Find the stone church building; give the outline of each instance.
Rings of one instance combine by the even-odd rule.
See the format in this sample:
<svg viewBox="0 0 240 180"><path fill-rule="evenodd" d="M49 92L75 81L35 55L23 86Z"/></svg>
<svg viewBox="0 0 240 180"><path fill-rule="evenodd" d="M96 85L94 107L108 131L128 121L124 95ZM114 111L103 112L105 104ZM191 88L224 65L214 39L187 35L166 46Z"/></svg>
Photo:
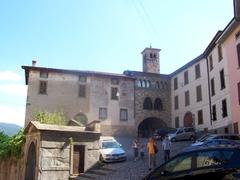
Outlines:
<svg viewBox="0 0 240 180"><path fill-rule="evenodd" d="M105 135L133 136L138 134L142 136L149 136L152 131L157 128L171 126L170 81L170 76L159 74L159 55L160 49L149 48L145 48L142 53L143 59L143 72L131 71L126 71L122 74L108 73L89 71L81 71L41 67L37 67L35 62L30 66L21 66L25 71L26 83L28 86L28 92L26 108L26 116L25 125L34 118L34 114L39 111L58 112L62 112L65 116L67 120L75 120L83 124L92 122L96 120L100 121L101 133Z"/></svg>
<svg viewBox="0 0 240 180"><path fill-rule="evenodd" d="M222 31L218 31L202 54L192 60L172 73L167 75L160 73L160 49L150 47L146 48L142 51L142 71L125 71L121 74L91 71L87 71L60 69L41 67L37 67L34 60L32 66L21 66L25 71L26 84L28 85L28 91L26 109L25 126L34 118L34 114L39 111L58 112L62 112L67 121L75 120L84 125L96 121L100 121L100 127L102 135L135 136L148 137L158 128L192 126L199 130L212 131L222 133L239 133L240 99L240 23L236 15L227 25Z"/></svg>

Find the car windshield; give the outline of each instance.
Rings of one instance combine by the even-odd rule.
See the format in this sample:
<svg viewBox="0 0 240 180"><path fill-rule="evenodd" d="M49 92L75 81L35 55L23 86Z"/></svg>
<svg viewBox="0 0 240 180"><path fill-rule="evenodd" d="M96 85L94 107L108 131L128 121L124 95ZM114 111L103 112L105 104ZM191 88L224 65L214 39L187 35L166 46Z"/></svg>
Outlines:
<svg viewBox="0 0 240 180"><path fill-rule="evenodd" d="M107 141L102 143L102 147L103 149L114 148L119 148L120 146L117 142L111 141Z"/></svg>
<svg viewBox="0 0 240 180"><path fill-rule="evenodd" d="M205 135L204 135L198 139L197 140L198 142L202 142L211 136L212 135L207 134Z"/></svg>

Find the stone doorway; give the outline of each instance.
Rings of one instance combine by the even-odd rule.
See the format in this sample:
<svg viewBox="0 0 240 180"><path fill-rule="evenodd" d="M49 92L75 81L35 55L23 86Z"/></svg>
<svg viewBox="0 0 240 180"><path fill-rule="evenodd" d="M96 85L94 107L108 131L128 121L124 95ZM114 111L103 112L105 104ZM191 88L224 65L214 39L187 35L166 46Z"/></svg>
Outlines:
<svg viewBox="0 0 240 180"><path fill-rule="evenodd" d="M27 160L25 172L25 180L33 180L35 179L35 175L36 159L36 148L33 142L32 142L30 146L29 147L28 151Z"/></svg>
<svg viewBox="0 0 240 180"><path fill-rule="evenodd" d="M184 125L183 123L184 127L193 127L194 123L193 120L193 116L191 112L187 112L184 117Z"/></svg>
<svg viewBox="0 0 240 180"><path fill-rule="evenodd" d="M150 117L145 119L139 124L138 129L138 137L146 138L151 137L156 129L161 128L167 128L167 127L166 123L162 120L158 118L154 117Z"/></svg>
<svg viewBox="0 0 240 180"><path fill-rule="evenodd" d="M74 145L73 150L73 174L79 174L84 172L84 164L85 150L85 146L83 145Z"/></svg>

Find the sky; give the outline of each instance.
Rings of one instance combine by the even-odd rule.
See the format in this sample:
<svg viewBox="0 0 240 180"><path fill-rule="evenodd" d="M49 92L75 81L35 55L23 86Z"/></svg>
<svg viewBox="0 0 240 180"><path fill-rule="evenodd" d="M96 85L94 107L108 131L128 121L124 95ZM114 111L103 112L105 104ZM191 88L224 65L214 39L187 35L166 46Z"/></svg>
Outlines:
<svg viewBox="0 0 240 180"><path fill-rule="evenodd" d="M169 74L176 70L202 53L210 42L218 30L223 30L233 17L233 0L159 0L26 0L22 1L16 0L0 0L0 122L14 123L23 126L24 124L27 90L24 73L21 65L30 65L34 58L37 62L37 66L53 68L100 71L104 72L121 73L126 70L142 71L142 62L141 51L146 47L161 48L160 57L160 74Z"/></svg>

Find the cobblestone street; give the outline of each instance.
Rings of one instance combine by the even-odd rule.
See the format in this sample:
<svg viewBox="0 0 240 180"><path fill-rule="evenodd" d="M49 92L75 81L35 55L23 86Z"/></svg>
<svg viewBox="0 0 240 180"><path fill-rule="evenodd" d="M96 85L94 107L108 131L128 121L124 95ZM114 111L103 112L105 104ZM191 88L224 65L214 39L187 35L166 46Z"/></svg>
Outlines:
<svg viewBox="0 0 240 180"><path fill-rule="evenodd" d="M148 169L148 158L145 151L145 155L144 159L140 159L136 161L134 161L132 148L131 149L132 139L128 138L116 138L122 145L125 150L126 150L127 156L127 161L123 162L113 163L106 163L101 167L97 169L92 170L81 176L76 179L85 179L85 180L89 179L110 180L114 179L119 180L124 180L122 179L129 180L137 180L141 179L149 172ZM173 156L179 152L191 143L190 141L181 141L183 142L178 142L172 143L172 147L171 156ZM157 155L157 166L163 163L163 152L161 146L161 141L158 141L158 147L159 151ZM147 144L147 139L140 139L141 143Z"/></svg>

